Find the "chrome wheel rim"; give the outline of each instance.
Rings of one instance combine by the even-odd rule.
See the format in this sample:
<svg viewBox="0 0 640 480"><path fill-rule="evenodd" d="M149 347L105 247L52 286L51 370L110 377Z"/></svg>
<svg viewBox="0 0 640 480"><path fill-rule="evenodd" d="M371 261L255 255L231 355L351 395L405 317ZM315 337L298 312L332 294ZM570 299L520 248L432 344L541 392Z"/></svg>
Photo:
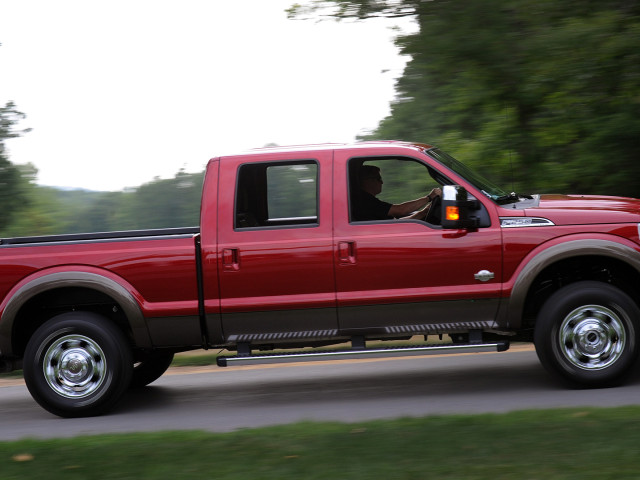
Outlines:
<svg viewBox="0 0 640 480"><path fill-rule="evenodd" d="M623 321L617 313L605 307L598 305L586 305L573 310L561 323L559 331L559 343L560 349L565 358L574 366L584 370L600 370L608 367L616 362L623 354L626 343L626 335Z"/></svg>
<svg viewBox="0 0 640 480"><path fill-rule="evenodd" d="M107 372L107 368L104 353L98 344L88 337L81 335L66 335L55 340L47 350L44 356L43 371L47 384L57 393L66 398L78 399L86 397L96 392L104 382Z"/></svg>

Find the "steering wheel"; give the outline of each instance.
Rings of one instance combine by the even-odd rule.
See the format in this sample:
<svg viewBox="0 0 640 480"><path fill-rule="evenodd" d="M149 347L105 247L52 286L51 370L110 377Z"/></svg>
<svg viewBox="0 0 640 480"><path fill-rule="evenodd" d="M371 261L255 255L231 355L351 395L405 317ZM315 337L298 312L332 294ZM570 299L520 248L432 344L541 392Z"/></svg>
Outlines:
<svg viewBox="0 0 640 480"><path fill-rule="evenodd" d="M441 218L442 214L441 209L441 195L437 195L432 201L430 205L427 213L425 217L425 222L437 225L441 225Z"/></svg>

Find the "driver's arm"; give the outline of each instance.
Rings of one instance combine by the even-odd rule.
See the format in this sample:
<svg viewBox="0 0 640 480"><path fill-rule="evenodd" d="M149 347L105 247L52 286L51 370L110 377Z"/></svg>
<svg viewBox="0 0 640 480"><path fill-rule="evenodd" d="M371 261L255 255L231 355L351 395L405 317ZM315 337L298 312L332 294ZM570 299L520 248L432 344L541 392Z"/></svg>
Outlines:
<svg viewBox="0 0 640 480"><path fill-rule="evenodd" d="M430 201L429 203L419 210L410 215L403 217L400 218L404 219L412 219L425 220L428 212L432 204Z"/></svg>
<svg viewBox="0 0 640 480"><path fill-rule="evenodd" d="M390 207L388 215L391 217L398 218L420 219L424 217L426 211L431 201L439 195L441 195L441 190L437 188L431 191L428 195L423 197L398 204L395 204Z"/></svg>
<svg viewBox="0 0 640 480"><path fill-rule="evenodd" d="M425 196L417 199L412 200L398 204L394 204L390 207L388 215L391 217L398 218L404 217L420 209L430 202L429 196Z"/></svg>

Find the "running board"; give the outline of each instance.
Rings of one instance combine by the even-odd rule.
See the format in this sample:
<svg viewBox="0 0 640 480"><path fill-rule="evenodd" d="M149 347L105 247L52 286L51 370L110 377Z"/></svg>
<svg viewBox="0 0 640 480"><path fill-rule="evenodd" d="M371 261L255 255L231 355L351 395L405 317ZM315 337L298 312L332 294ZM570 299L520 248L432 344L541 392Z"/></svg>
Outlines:
<svg viewBox="0 0 640 480"><path fill-rule="evenodd" d="M465 352L475 353L488 352L500 352L508 350L510 342L487 343L461 344L434 345L430 346L410 346L373 349L351 349L328 351L296 352L279 354L223 356L217 357L217 365L221 367L236 365L282 363L363 358L373 358L415 356L439 354L449 354Z"/></svg>

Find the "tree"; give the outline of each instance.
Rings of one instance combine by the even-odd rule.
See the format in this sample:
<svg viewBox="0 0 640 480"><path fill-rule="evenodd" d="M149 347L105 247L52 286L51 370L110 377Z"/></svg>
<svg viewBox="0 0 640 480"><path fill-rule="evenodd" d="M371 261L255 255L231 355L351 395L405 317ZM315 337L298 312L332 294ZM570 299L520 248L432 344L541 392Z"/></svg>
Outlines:
<svg viewBox="0 0 640 480"><path fill-rule="evenodd" d="M2 207L0 210L0 229L2 229L8 224L12 217L23 204L25 196L23 180L19 169L9 161L5 144L5 140L19 136L28 130L17 131L13 129L15 126L25 115L17 111L13 102L7 102L4 107L0 107L0 204Z"/></svg>
<svg viewBox="0 0 640 480"><path fill-rule="evenodd" d="M367 138L397 138L437 143L466 162L482 169L497 182L527 191L577 191L640 196L640 118L637 113L640 109L640 3L635 0L570 0L562 3L551 0L434 0L429 1L365 0L325 0L312 2L306 9L297 5L289 13L299 18L314 12L321 16L365 19L378 16L414 15L419 26L417 34L399 36L396 41L403 54L410 55L411 59L397 85L397 97L392 106L392 111Z"/></svg>
<svg viewBox="0 0 640 480"><path fill-rule="evenodd" d="M420 10L421 0L410 0L406 1L390 0L361 0L357 1L345 0L312 0L303 5L297 3L291 6L287 11L290 18L308 18L314 16L341 19L345 18L366 19L380 17L402 17L416 15Z"/></svg>

